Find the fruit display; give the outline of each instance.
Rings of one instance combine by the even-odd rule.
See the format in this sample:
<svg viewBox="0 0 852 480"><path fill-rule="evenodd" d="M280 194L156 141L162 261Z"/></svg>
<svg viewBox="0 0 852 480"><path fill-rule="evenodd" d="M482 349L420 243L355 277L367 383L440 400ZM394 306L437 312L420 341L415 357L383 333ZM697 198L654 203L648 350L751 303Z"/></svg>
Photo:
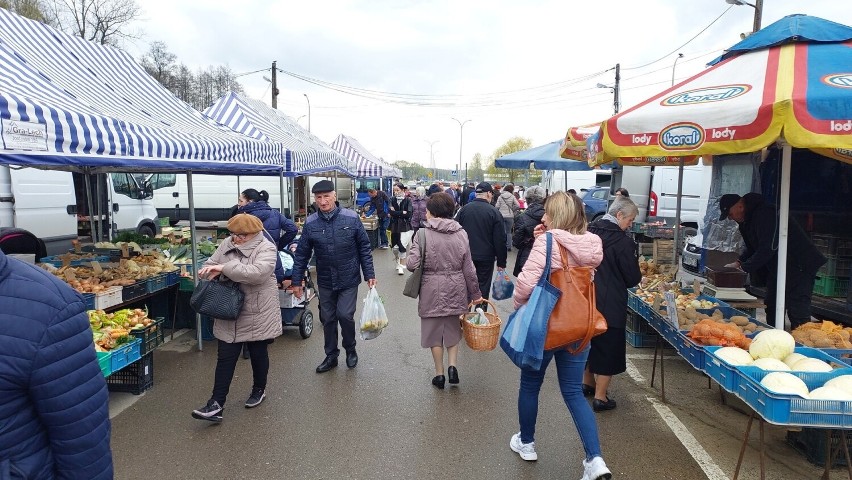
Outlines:
<svg viewBox="0 0 852 480"><path fill-rule="evenodd" d="M106 313L102 310L89 310L88 315L96 350L102 352L110 350L133 340L130 334L130 330L141 330L151 325L154 321L148 317L147 311L140 309L124 309L111 313Z"/></svg>
<svg viewBox="0 0 852 480"><path fill-rule="evenodd" d="M796 342L802 345L819 348L844 349L852 349L852 341L849 340L852 335L852 328L848 327L829 321L823 321L821 322L811 322L803 324L792 331L792 335Z"/></svg>
<svg viewBox="0 0 852 480"><path fill-rule="evenodd" d="M718 323L731 324L737 327L742 333L747 334L758 332L766 329L766 328L750 321L748 317L737 315L732 316L729 318L725 318L721 310L717 309L709 315L698 311L691 305L684 308L678 308L678 319L680 330L691 331L695 325L704 320L711 320Z"/></svg>
<svg viewBox="0 0 852 480"><path fill-rule="evenodd" d="M100 293L112 286L127 286L148 278L165 273L172 272L179 268L160 254L155 253L138 256L130 259L122 259L118 264L106 264L98 271L88 266L67 267L55 268L49 265L44 266L55 275L61 278L80 293Z"/></svg>

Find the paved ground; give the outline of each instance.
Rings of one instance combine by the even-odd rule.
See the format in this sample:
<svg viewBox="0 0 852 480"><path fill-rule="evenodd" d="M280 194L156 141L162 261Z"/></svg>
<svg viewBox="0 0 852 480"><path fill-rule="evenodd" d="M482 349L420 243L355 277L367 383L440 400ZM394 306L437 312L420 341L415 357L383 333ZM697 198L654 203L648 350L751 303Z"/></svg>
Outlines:
<svg viewBox="0 0 852 480"><path fill-rule="evenodd" d="M583 452L576 431L558 392L552 368L542 392L537 435L538 462L525 462L507 448L510 436L518 430L516 404L519 373L500 350L478 353L462 347L459 364L461 385L441 391L431 386L432 369L429 351L420 348L416 301L401 295L403 278L394 274L390 252L376 250L378 285L392 323L378 339L359 342L360 365L351 371L342 366L321 376L313 371L323 357L321 329L306 341L291 327L270 346L271 368L267 401L252 411L242 407L252 385L249 361L240 361L221 425L191 419L190 411L206 403L212 386L216 352L215 342L205 342L203 352L197 352L193 332L176 338L155 352L155 386L143 395L111 394L112 440L117 479L388 479L397 478L540 479L581 477ZM747 418L731 399L728 406L721 405L719 390L672 351L666 351L666 405L660 402L659 383L650 388L653 349L629 349L629 372L614 379L610 395L618 401L618 409L597 415L604 456L616 479L724 479L732 477ZM820 471L784 442L785 429L766 425L767 479L792 480L819 478ZM758 436L755 428L740 478L758 478ZM497 302L502 319L508 318L512 301ZM834 471L834 478L842 478L843 471Z"/></svg>

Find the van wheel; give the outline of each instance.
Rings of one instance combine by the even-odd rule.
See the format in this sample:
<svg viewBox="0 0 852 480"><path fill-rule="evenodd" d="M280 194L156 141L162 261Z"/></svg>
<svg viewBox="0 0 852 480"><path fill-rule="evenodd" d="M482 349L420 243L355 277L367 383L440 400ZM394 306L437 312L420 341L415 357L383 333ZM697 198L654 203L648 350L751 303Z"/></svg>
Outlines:
<svg viewBox="0 0 852 480"><path fill-rule="evenodd" d="M156 235L153 229L150 225L143 225L138 228L138 234L144 236L146 236L152 238Z"/></svg>
<svg viewBox="0 0 852 480"><path fill-rule="evenodd" d="M600 214L595 215L591 221L590 223L598 220L604 216L604 214L602 213L598 213Z"/></svg>

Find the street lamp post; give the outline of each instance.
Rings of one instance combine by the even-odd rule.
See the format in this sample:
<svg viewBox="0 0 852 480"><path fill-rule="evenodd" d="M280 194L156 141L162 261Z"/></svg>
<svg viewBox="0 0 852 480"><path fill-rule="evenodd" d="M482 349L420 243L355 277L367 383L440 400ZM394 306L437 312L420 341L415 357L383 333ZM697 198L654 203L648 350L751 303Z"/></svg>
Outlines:
<svg viewBox="0 0 852 480"><path fill-rule="evenodd" d="M672 87L674 85L675 77L675 70L678 60L684 56L683 53L678 53L678 56L675 58L672 70L672 78L671 83Z"/></svg>
<svg viewBox="0 0 852 480"><path fill-rule="evenodd" d="M308 119L308 130L310 133L311 129L311 109L310 102L309 98L307 94L303 94L307 101L308 111L307 117Z"/></svg>
<svg viewBox="0 0 852 480"><path fill-rule="evenodd" d="M460 135L459 158L459 162L457 168L457 174L462 164L462 160L463 152L462 154L463 142L463 128L465 124L471 121L470 119L463 121L463 122L453 117L452 120L455 120L460 126ZM464 180L466 186L467 183L467 179L466 174Z"/></svg>
<svg viewBox="0 0 852 480"><path fill-rule="evenodd" d="M763 0L756 0L754 4L750 3L740 0L726 0L726 3L733 5L741 6L746 5L751 7L755 9L753 25L753 29L752 33L756 32L761 29L761 24L763 4Z"/></svg>
<svg viewBox="0 0 852 480"><path fill-rule="evenodd" d="M603 88L610 89L614 96L614 100L613 104L614 108L614 114L618 114L620 109L620 64L615 65L615 82L612 86L599 83L595 84L597 88Z"/></svg>
<svg viewBox="0 0 852 480"><path fill-rule="evenodd" d="M430 165L432 168L432 181L436 180L436 172L433 153L433 148L434 144L439 142L439 140L432 141L426 140L425 140L430 146Z"/></svg>

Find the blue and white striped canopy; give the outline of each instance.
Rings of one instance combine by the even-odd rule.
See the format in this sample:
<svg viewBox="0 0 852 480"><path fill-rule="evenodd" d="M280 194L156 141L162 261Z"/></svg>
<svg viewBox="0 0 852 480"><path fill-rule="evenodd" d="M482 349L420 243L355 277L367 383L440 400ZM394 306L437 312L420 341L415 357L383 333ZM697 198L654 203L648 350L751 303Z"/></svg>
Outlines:
<svg viewBox="0 0 852 480"><path fill-rule="evenodd" d="M292 173L309 174L335 170L351 176L355 175L354 163L324 143L318 138L298 125L294 120L259 100L250 99L233 92L229 92L220 98L202 113L218 123L244 135L260 140L280 142L292 153Z"/></svg>
<svg viewBox="0 0 852 480"><path fill-rule="evenodd" d="M360 144L355 138L341 134L332 142L331 147L345 157L355 163L356 177L400 177L401 173L399 169L389 165L381 159L376 157Z"/></svg>
<svg viewBox="0 0 852 480"><path fill-rule="evenodd" d="M144 71L127 53L111 47L101 46L0 9L0 163L70 169L90 167L127 171L155 171L193 170L211 173L248 174L290 172L290 154L280 142L255 140L219 126L177 98Z"/></svg>

